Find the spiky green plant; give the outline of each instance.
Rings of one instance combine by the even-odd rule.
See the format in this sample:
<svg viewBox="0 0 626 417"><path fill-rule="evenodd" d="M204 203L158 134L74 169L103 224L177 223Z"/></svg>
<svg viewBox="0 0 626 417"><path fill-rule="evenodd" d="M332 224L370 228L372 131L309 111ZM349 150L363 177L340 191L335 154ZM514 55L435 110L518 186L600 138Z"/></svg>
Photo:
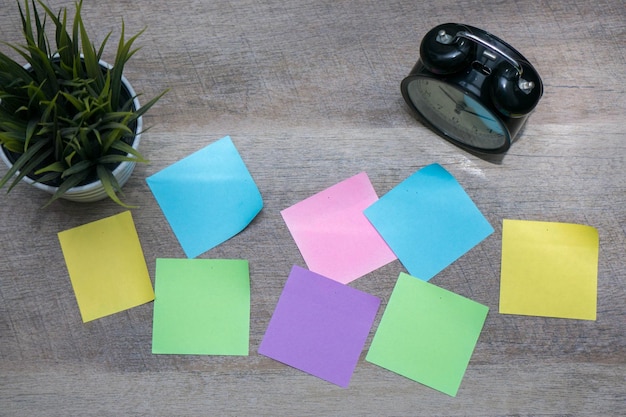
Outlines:
<svg viewBox="0 0 626 417"><path fill-rule="evenodd" d="M0 52L0 144L16 157L12 167L0 180L0 189L10 182L7 193L26 175L35 181L59 187L47 204L59 198L70 188L100 179L109 198L120 204L126 206L119 198L120 187L111 171L123 161L146 162L142 155L131 146L137 121L165 92L152 99L138 109L133 107L133 99L122 86L122 76L125 64L138 50L131 47L143 30L125 41L123 21L113 68L105 68L99 64L110 32L97 49L90 40L81 17L82 0L76 3L73 24L69 26L67 20L67 9L63 8L56 14L40 0L25 0L23 7L17 0L26 45L6 44L20 55L26 62L26 67ZM48 20L54 24L55 42L51 44L46 33L46 24ZM44 11L38 11L38 4Z"/></svg>

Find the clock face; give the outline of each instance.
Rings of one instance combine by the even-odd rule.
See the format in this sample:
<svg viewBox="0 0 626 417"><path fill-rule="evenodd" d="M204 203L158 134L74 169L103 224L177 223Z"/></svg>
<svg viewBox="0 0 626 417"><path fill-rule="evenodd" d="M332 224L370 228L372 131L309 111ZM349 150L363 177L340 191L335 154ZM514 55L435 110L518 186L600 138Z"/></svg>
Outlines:
<svg viewBox="0 0 626 417"><path fill-rule="evenodd" d="M447 136L463 144L486 150L496 150L504 146L509 139L508 131L500 121L486 108L473 98L458 88L432 78L419 77L410 81L407 87L408 96L419 113L435 127Z"/></svg>

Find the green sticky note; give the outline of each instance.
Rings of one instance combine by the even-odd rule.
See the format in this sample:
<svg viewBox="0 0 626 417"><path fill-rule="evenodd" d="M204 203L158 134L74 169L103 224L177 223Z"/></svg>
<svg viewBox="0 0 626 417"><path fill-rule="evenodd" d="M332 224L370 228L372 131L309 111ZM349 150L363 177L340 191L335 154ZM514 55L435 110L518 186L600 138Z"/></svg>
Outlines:
<svg viewBox="0 0 626 417"><path fill-rule="evenodd" d="M157 259L156 263L152 353L160 354L244 355L249 355L250 299L249 267L247 260L177 259Z"/></svg>
<svg viewBox="0 0 626 417"><path fill-rule="evenodd" d="M365 360L452 396L456 395L488 313L488 307L402 272L397 281Z"/></svg>

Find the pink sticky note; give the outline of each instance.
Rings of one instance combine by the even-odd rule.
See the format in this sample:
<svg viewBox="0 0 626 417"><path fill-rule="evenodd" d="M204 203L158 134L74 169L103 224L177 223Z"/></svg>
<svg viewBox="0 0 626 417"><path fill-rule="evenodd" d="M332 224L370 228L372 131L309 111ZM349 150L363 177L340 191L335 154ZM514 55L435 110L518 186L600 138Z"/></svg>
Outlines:
<svg viewBox="0 0 626 417"><path fill-rule="evenodd" d="M379 298L294 265L286 283L258 351L259 353L342 387L346 388L356 367L363 348L372 326L380 304Z"/></svg>
<svg viewBox="0 0 626 417"><path fill-rule="evenodd" d="M307 265L310 270L345 284L379 268L396 259L395 255L363 213L365 209L377 201L378 197L366 173L362 172L306 199L282 211L281 214Z"/></svg>

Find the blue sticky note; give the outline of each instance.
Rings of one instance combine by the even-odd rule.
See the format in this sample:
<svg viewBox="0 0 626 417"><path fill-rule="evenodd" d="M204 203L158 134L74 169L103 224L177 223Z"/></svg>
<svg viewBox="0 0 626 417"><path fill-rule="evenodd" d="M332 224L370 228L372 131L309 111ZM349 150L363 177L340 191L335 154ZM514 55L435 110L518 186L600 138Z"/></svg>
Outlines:
<svg viewBox="0 0 626 417"><path fill-rule="evenodd" d="M427 281L491 234L494 230L467 194L453 176L438 164L432 164L414 173L365 210L364 213L411 275Z"/></svg>
<svg viewBox="0 0 626 417"><path fill-rule="evenodd" d="M145 179L188 258L193 258L224 242L243 230L261 210L263 205L262 196L230 137L226 136Z"/></svg>

